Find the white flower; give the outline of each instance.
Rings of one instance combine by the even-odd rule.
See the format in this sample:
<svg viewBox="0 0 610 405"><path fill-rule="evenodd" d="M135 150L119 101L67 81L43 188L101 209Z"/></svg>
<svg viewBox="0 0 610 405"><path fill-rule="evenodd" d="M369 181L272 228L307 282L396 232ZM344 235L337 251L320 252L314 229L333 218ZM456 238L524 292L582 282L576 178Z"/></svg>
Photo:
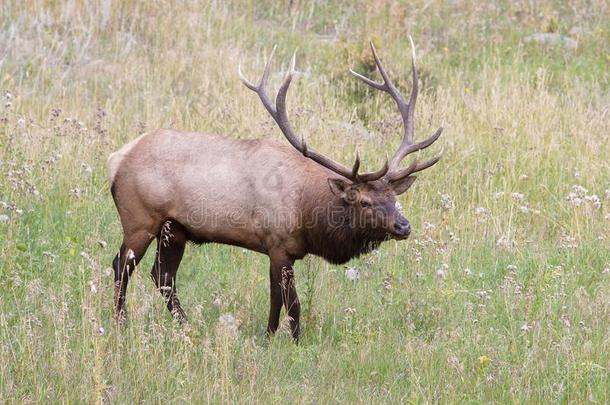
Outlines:
<svg viewBox="0 0 610 405"><path fill-rule="evenodd" d="M531 327L526 323L525 323L521 326L520 330L523 332L527 332L531 330Z"/></svg>
<svg viewBox="0 0 610 405"><path fill-rule="evenodd" d="M97 331L100 336L103 336L105 334L105 330L103 326L102 328L101 325L98 329L98 331Z"/></svg>
<svg viewBox="0 0 610 405"><path fill-rule="evenodd" d="M601 207L601 202L598 196L596 195L587 195L589 196L585 196L585 201L589 202L595 209L600 209Z"/></svg>
<svg viewBox="0 0 610 405"><path fill-rule="evenodd" d="M356 281L360 278L360 274L359 270L354 267L350 267L345 270L345 277L350 280L352 281Z"/></svg>
<svg viewBox="0 0 610 405"><path fill-rule="evenodd" d="M513 192L512 194L511 192L511 196L514 200L518 201L522 201L524 198L524 194L519 192Z"/></svg>
<svg viewBox="0 0 610 405"><path fill-rule="evenodd" d="M455 205L451 198L452 197L448 194L442 194L441 192L440 196L441 200L441 207L442 209L447 211L455 209Z"/></svg>
<svg viewBox="0 0 610 405"><path fill-rule="evenodd" d="M88 175L92 174L93 170L91 166L90 165L86 163L82 163L81 166L84 172Z"/></svg>
<svg viewBox="0 0 610 405"><path fill-rule="evenodd" d="M10 218L9 216L5 214L1 214L0 217L0 223L5 223L9 222Z"/></svg>
<svg viewBox="0 0 610 405"><path fill-rule="evenodd" d="M487 221L491 216L491 211L488 209L484 207L476 207L474 213L475 211L476 221L478 223L483 223Z"/></svg>
<svg viewBox="0 0 610 405"><path fill-rule="evenodd" d="M513 249L516 245L515 241L511 239L508 235L503 235L498 238L496 242L496 246L501 249L508 250L509 250Z"/></svg>
<svg viewBox="0 0 610 405"><path fill-rule="evenodd" d="M449 267L447 264L444 263L438 268L436 273L438 277L444 279L447 275L447 274Z"/></svg>
<svg viewBox="0 0 610 405"><path fill-rule="evenodd" d="M90 281L89 283L90 287L90 291L94 294L97 293L97 288L93 281Z"/></svg>
<svg viewBox="0 0 610 405"><path fill-rule="evenodd" d="M474 273L470 270L472 269L466 268L464 269L464 273L468 276L472 275Z"/></svg>
<svg viewBox="0 0 610 405"><path fill-rule="evenodd" d="M575 237L572 236L563 231L561 235L560 234L560 238L559 242L560 248L567 249L573 249L578 247L578 243Z"/></svg>

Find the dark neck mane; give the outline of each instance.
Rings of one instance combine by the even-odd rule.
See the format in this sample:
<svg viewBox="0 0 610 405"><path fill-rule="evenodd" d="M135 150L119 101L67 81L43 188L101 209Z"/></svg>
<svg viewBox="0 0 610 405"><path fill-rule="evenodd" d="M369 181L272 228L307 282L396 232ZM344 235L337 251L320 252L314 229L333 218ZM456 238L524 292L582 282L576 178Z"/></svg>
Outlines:
<svg viewBox="0 0 610 405"><path fill-rule="evenodd" d="M365 229L354 227L348 217L349 213L346 211L342 220L334 220L335 224L331 223L328 219L320 216L318 222L314 226L310 226L308 230L308 252L321 257L333 264L342 264L361 255L368 253L379 246L380 243L387 239L385 235Z"/></svg>

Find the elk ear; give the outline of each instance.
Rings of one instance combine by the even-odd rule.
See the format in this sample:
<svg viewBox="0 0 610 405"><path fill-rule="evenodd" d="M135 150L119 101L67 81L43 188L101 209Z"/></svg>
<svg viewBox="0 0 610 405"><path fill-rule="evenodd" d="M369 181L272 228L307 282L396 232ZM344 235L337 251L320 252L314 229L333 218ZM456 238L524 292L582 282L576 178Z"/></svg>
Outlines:
<svg viewBox="0 0 610 405"><path fill-rule="evenodd" d="M346 191L349 186L349 183L342 179L334 178L329 178L328 181L329 186L332 193L337 196L343 198L346 196Z"/></svg>
<svg viewBox="0 0 610 405"><path fill-rule="evenodd" d="M391 182L390 184L396 195L398 195L402 194L408 190L412 185L416 179L416 176L407 176L407 177Z"/></svg>

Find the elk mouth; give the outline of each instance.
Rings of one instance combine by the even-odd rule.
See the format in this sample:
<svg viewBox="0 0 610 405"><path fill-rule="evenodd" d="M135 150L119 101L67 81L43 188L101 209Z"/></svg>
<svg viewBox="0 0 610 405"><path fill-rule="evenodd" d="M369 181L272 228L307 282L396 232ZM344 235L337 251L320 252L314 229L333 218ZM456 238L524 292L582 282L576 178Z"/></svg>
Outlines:
<svg viewBox="0 0 610 405"><path fill-rule="evenodd" d="M402 235L400 235L394 233L390 234L390 239L399 240L404 240L409 238L410 234Z"/></svg>

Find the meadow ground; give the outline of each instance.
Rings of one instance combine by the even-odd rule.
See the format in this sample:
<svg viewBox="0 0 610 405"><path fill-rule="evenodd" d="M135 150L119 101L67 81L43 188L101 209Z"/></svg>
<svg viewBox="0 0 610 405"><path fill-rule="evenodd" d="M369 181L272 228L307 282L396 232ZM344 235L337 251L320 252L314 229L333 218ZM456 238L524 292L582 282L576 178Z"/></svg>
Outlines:
<svg viewBox="0 0 610 405"><path fill-rule="evenodd" d="M119 403L262 402L279 403L480 402L511 403L537 402L610 403L610 11L605 1L400 2L304 1L181 1L6 1L0 7L0 403L110 402ZM290 113L297 128L315 146L342 162L351 162L358 144L368 168L376 168L400 140L400 120L388 95L373 92L347 74L347 67L373 74L366 43L372 37L396 81L406 93L410 87L408 33L417 43L422 89L416 112L416 136L425 137L442 124L447 129L429 155L444 149L441 163L422 174L401 202L415 230L409 241L385 243L379 250L348 265L359 270L359 280L346 278L345 269L312 257L296 264L297 285L304 311L301 344L294 346L285 329L269 342L264 336L268 307L267 257L226 246L187 247L177 283L190 325L174 325L150 279L151 251L136 271L128 293L129 322L123 331L114 326L111 310L113 282L110 265L122 235L105 176L107 155L144 131L159 127L222 133L232 137L282 137L255 96L239 82L236 72L238 61L251 78L260 73L265 54L277 43L274 71L282 72L296 47L298 76L290 95ZM528 44L523 38L537 32L558 32L578 40L578 46Z"/></svg>

